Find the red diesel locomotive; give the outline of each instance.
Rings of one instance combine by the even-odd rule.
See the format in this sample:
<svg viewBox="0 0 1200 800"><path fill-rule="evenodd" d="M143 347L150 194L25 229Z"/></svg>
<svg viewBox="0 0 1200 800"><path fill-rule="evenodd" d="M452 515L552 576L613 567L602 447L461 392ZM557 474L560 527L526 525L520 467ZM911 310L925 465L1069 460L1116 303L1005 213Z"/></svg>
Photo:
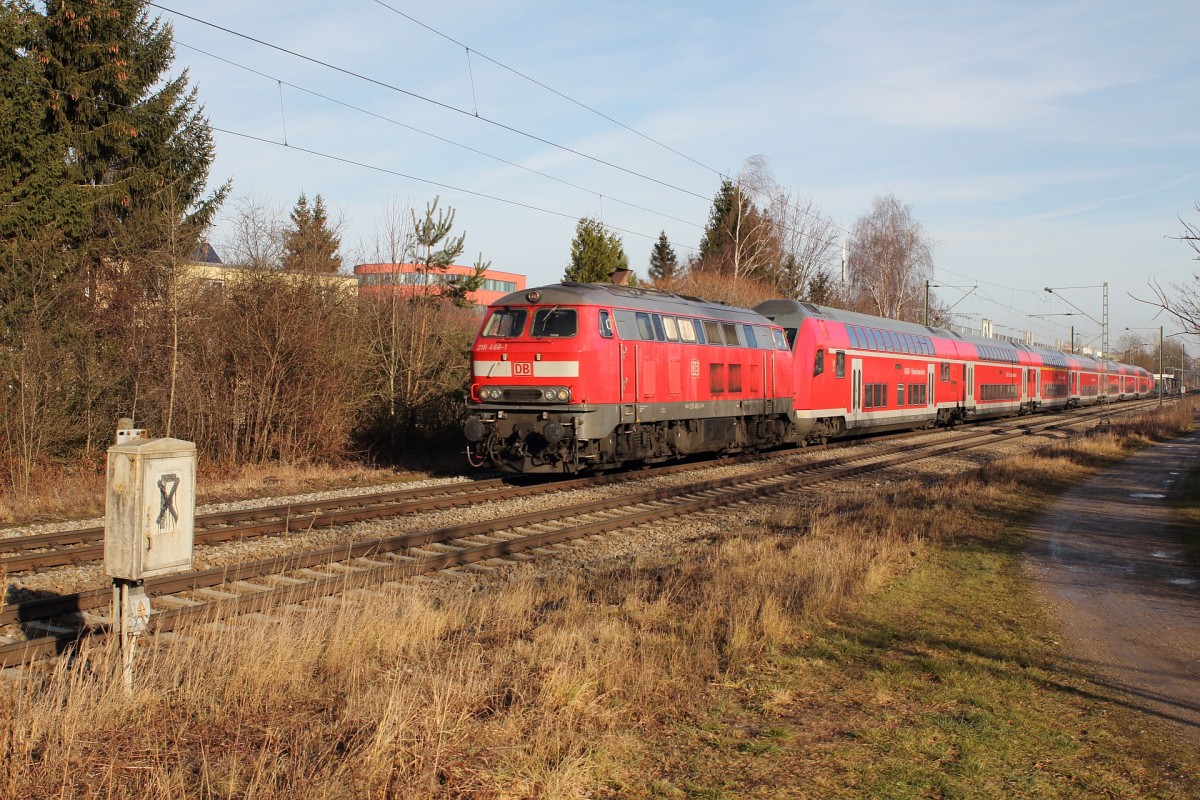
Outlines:
<svg viewBox="0 0 1200 800"><path fill-rule="evenodd" d="M891 320L790 300L770 300L750 310L627 286L568 283L509 294L490 306L472 351L472 378L465 431L470 461L520 472L576 472L636 461L654 462L698 452L732 452L811 442L870 431L952 425L964 419L1006 416L1142 396L1154 390L1147 370L1038 347Z"/></svg>
<svg viewBox="0 0 1200 800"><path fill-rule="evenodd" d="M686 298L655 290L613 285L568 283L509 294L490 306L472 350L472 379L465 428L472 463L489 464L521 472L572 472L636 461L652 462L691 453L765 448L789 442L793 406L792 355L781 327L750 310Z"/></svg>

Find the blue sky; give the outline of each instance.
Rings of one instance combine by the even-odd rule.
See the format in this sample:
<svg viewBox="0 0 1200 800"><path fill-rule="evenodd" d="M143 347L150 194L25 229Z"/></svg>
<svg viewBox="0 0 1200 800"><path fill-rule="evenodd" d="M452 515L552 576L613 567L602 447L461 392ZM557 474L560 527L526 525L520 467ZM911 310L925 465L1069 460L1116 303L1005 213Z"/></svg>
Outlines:
<svg viewBox="0 0 1200 800"><path fill-rule="evenodd" d="M371 244L375 222L390 199L421 208L436 195L457 210L457 228L467 234L465 262L481 254L497 269L525 273L533 285L560 280L579 216L597 216L619 229L632 265L644 276L652 242L664 229L682 256L697 245L721 174L736 174L746 157L763 155L779 185L806 196L847 231L877 196L891 193L907 203L933 240L938 293L969 326L986 316L1007 334L1032 329L1040 340L1065 339L1073 321L1084 342L1098 337L1098 325L1084 316L1028 317L1075 311L1041 289L1109 284L1111 336L1172 321L1128 296L1151 297L1148 281L1184 284L1200 266L1179 236L1179 217L1200 223L1200 54L1187 28L1195 5L1183 2L808 2L563 4L530 0L389 5L457 41L449 41L372 0L251 4L228 0L163 0L170 8L373 79L374 84L163 11L176 30L176 69L187 68L218 134L213 184L232 177L235 194L290 207L300 193L319 194L346 219L345 250ZM492 63L490 57L684 154L678 155ZM1100 288L1062 289L1060 295L1096 320L1101 316ZM618 166L621 170L543 143L539 138ZM366 165L359 166L304 152L301 148ZM969 296L948 286L979 286Z"/></svg>

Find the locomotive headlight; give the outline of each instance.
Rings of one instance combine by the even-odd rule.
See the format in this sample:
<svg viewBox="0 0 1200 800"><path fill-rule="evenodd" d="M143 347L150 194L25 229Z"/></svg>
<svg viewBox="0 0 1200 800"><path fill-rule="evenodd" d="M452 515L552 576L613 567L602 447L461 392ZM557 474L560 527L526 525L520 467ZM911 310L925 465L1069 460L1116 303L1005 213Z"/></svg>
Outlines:
<svg viewBox="0 0 1200 800"><path fill-rule="evenodd" d="M566 402L570 396L570 392L566 389L559 389L556 394L556 398L561 402Z"/></svg>
<svg viewBox="0 0 1200 800"><path fill-rule="evenodd" d="M502 391L497 388L492 388L484 391L484 394L486 398L494 401L502 399Z"/></svg>
<svg viewBox="0 0 1200 800"><path fill-rule="evenodd" d="M555 398L555 390L551 388L544 390L544 396L546 400L553 401Z"/></svg>

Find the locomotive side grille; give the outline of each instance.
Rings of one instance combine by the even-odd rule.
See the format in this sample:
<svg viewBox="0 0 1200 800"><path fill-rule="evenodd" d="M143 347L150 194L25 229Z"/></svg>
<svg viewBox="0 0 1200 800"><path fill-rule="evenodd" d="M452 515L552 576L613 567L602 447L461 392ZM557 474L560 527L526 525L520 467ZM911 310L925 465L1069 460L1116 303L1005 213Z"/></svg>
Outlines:
<svg viewBox="0 0 1200 800"><path fill-rule="evenodd" d="M542 399L542 392L539 388L531 387L504 388L504 399L514 401L536 401Z"/></svg>

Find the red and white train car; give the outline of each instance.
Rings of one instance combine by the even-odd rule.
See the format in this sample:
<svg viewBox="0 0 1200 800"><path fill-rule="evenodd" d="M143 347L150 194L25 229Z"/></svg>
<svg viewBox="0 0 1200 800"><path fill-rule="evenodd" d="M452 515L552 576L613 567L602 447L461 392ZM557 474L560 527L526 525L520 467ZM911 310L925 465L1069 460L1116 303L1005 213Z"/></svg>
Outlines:
<svg viewBox="0 0 1200 800"><path fill-rule="evenodd" d="M797 427L809 442L852 432L953 424L964 419L1008 416L1141 396L1153 382L1148 372L1139 368L1065 354L1054 349L977 336L912 323L902 322L791 300L769 300L754 309L783 327L795 350Z"/></svg>

